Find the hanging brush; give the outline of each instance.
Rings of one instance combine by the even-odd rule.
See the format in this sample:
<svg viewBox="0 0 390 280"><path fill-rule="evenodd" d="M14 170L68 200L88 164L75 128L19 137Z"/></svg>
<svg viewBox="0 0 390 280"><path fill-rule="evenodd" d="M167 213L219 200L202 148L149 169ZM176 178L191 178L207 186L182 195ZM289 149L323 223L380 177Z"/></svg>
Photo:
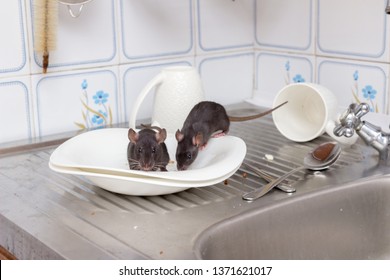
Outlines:
<svg viewBox="0 0 390 280"><path fill-rule="evenodd" d="M42 54L43 57L42 62L43 73L46 73L49 65L49 53L56 49L57 24L58 22L58 0L34 0L34 48L36 52Z"/></svg>

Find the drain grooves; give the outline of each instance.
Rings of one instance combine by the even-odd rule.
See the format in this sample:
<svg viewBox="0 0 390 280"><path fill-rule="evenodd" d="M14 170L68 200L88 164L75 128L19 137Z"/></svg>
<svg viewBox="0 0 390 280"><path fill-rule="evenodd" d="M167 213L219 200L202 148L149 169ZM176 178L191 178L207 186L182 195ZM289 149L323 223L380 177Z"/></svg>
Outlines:
<svg viewBox="0 0 390 280"><path fill-rule="evenodd" d="M46 150L42 150L0 159L0 180L6 180L24 190L26 197L30 196L38 200L41 194L41 199L53 200L53 207L57 207L59 212L64 207L70 207L69 211L74 214L81 209L85 213L91 213L111 211L126 212L149 215L162 214L173 211L179 211L233 198L246 192L258 188L267 182L260 178L247 168L242 167L232 176L224 182L207 187L189 189L182 192L162 196L140 197L127 196L109 192L95 186L88 180L83 177L56 173L49 169L48 163L53 147ZM260 119L246 122L232 123L229 134L242 138L247 143L247 154L244 162L265 170L274 176L280 176L303 163L303 158L305 154L321 143L333 140L328 136L324 135L308 143L294 143L281 136L274 126L270 117L265 117ZM363 160L362 154L353 149L343 150L339 160L329 169L340 169L354 162L359 162ZM289 180L293 182L298 181L303 178L304 170L291 176ZM274 160L267 160L265 155L272 155Z"/></svg>

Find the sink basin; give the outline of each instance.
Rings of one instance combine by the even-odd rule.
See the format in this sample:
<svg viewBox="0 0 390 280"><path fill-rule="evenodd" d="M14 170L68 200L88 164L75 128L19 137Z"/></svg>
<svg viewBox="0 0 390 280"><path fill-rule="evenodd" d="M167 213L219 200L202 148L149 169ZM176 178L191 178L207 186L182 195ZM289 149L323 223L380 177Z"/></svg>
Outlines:
<svg viewBox="0 0 390 280"><path fill-rule="evenodd" d="M390 259L390 177L384 177L361 181L341 186L332 187L295 197L279 203L254 209L212 225L200 234L195 243L194 252L199 259Z"/></svg>

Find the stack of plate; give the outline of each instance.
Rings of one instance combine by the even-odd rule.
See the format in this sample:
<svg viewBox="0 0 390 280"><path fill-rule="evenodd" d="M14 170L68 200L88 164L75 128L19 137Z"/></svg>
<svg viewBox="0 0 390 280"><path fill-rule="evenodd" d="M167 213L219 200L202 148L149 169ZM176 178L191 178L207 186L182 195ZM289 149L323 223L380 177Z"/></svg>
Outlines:
<svg viewBox="0 0 390 280"><path fill-rule="evenodd" d="M57 172L84 176L98 186L110 191L123 194L144 196L149 195L160 195L178 192L189 188L209 186L223 181L233 175L240 166L246 154L246 144L242 139L232 136L226 136L210 139L205 149L200 151L196 160L187 171L177 171L175 157L177 143L173 134L168 134L166 143L171 160L167 167L168 172L156 171L144 171L130 170L127 159L128 129L124 128L108 128L86 132L70 139L59 146L51 155L49 165L51 169Z"/></svg>

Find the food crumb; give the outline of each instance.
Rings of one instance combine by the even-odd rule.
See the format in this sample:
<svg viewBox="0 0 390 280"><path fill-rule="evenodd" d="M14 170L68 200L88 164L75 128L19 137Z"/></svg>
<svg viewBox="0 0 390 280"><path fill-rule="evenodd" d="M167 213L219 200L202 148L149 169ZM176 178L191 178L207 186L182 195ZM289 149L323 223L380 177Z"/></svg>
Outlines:
<svg viewBox="0 0 390 280"><path fill-rule="evenodd" d="M272 161L274 159L273 155L269 154L265 154L265 158L270 161Z"/></svg>
<svg viewBox="0 0 390 280"><path fill-rule="evenodd" d="M228 185L228 180L226 180L228 179L224 180L224 185Z"/></svg>
<svg viewBox="0 0 390 280"><path fill-rule="evenodd" d="M162 251L160 251L160 255L161 255L165 252Z"/></svg>
<svg viewBox="0 0 390 280"><path fill-rule="evenodd" d="M242 176L243 178L247 178L247 173L245 172L243 172Z"/></svg>

